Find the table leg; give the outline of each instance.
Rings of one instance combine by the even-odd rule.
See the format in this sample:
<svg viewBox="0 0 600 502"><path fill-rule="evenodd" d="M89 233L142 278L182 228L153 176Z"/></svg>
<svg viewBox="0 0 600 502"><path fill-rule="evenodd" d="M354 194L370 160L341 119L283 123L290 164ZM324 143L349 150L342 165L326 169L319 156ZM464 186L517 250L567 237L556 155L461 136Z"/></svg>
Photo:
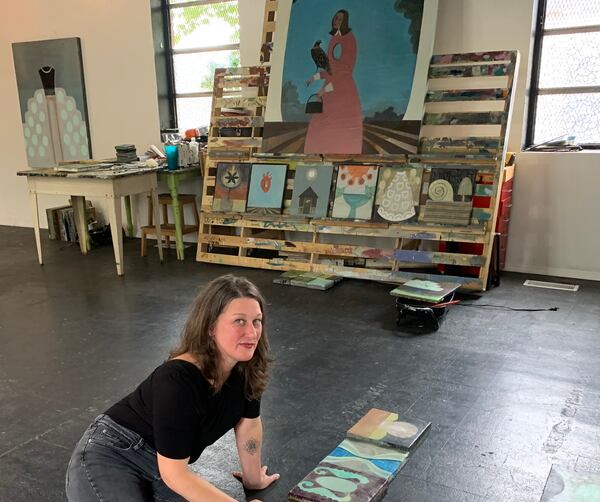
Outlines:
<svg viewBox="0 0 600 502"><path fill-rule="evenodd" d="M40 234L39 218L38 207L37 194L34 192L30 192L30 198L31 206L33 214L34 230L35 237L37 250L39 264L43 265Z"/></svg>
<svg viewBox="0 0 600 502"><path fill-rule="evenodd" d="M111 229L111 233L115 258L117 273L120 276L124 274L123 259L122 225L122 221L121 202L120 197L113 196L107 198L109 205L109 217Z"/></svg>
<svg viewBox="0 0 600 502"><path fill-rule="evenodd" d="M81 253L85 255L89 251L88 241L87 216L85 198L82 196L71 196L71 199L74 211L74 217L79 240Z"/></svg>
<svg viewBox="0 0 600 502"><path fill-rule="evenodd" d="M125 205L127 221L127 233L128 237L133 237L134 235L134 231L132 213L131 196L126 194L125 199Z"/></svg>
<svg viewBox="0 0 600 502"><path fill-rule="evenodd" d="M184 260L184 250L182 226L182 211L183 209L179 203L177 186L178 184L176 175L168 176L168 185L172 199L172 203L175 222L176 242L177 260Z"/></svg>
<svg viewBox="0 0 600 502"><path fill-rule="evenodd" d="M160 261L162 264L163 260L163 256L162 239L160 225L158 192L155 187L151 192L153 211L153 218L155 227L155 231L157 239L157 243Z"/></svg>

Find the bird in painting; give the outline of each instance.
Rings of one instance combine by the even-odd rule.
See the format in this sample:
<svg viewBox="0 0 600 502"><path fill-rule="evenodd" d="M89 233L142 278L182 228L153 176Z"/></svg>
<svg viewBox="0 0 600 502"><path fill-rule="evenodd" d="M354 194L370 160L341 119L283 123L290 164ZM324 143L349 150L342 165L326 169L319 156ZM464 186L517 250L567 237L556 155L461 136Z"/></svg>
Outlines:
<svg viewBox="0 0 600 502"><path fill-rule="evenodd" d="M331 74L329 61L327 55L324 50L320 46L322 40L317 40L311 49L311 56L317 68L317 73L320 68Z"/></svg>

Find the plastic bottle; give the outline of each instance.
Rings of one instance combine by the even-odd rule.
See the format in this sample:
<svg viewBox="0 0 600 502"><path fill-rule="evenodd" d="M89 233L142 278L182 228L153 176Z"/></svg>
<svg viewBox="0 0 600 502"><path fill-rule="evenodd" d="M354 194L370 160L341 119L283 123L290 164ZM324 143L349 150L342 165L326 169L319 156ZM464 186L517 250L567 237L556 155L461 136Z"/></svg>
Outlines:
<svg viewBox="0 0 600 502"><path fill-rule="evenodd" d="M198 164L199 160L199 145L195 138L196 137L193 137L190 142L189 146L191 155L190 156L190 162L195 165Z"/></svg>

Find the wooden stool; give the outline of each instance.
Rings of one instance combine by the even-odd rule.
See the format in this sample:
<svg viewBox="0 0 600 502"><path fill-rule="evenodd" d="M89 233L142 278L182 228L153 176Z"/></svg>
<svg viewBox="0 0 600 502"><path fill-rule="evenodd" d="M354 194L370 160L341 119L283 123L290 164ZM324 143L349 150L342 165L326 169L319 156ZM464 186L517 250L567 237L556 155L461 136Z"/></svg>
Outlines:
<svg viewBox="0 0 600 502"><path fill-rule="evenodd" d="M158 199L159 203L162 207L163 221L160 226L162 236L165 237L167 249L170 244L170 237L174 237L177 242L177 227L181 228L181 235L198 232L199 227L199 222L198 209L196 203L196 196L193 194L178 194L178 199L180 206L180 219L173 224L169 223L168 214L168 206L172 204L172 198L170 194L159 194ZM141 256L145 256L147 251L147 235L156 235L153 219L153 206L151 198L148 198L148 217L149 225L141 227ZM186 204L191 204L192 206L195 225L186 225L184 219L184 210ZM179 249L184 247L182 241L177 247ZM179 251L177 251L177 259L182 259L179 255Z"/></svg>

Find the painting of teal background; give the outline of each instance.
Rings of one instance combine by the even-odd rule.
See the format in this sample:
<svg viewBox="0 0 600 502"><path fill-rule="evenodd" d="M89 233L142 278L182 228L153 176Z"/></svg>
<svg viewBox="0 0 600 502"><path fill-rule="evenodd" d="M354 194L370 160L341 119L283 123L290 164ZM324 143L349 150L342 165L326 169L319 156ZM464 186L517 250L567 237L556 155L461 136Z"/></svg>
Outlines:
<svg viewBox="0 0 600 502"><path fill-rule="evenodd" d="M313 217L322 217L327 216L329 198L332 181L333 169L333 165L305 165L296 167L290 214L299 215L303 214L298 205L300 195L310 186L318 196L317 203ZM312 170L316 170L316 176L312 181L307 178L307 173Z"/></svg>
<svg viewBox="0 0 600 502"><path fill-rule="evenodd" d="M329 42L332 16L340 9L349 11L349 25L357 42L357 57L353 75L357 86L364 117L369 118L392 107L395 114L402 117L406 110L411 93L417 55L414 46L418 44L423 6L423 0L327 0L294 0L291 11L284 63L281 108L283 121L308 121L311 116L303 113L303 105L316 90L316 86L306 87L306 80L317 71L310 52L316 40L322 40L321 46L326 53ZM399 5L405 6L415 13L412 21L398 9Z"/></svg>
<svg viewBox="0 0 600 502"><path fill-rule="evenodd" d="M281 209L286 181L287 168L287 164L253 164L251 174L247 208L268 208ZM264 192L261 187L261 181L269 172L271 176L271 186L268 192Z"/></svg>

